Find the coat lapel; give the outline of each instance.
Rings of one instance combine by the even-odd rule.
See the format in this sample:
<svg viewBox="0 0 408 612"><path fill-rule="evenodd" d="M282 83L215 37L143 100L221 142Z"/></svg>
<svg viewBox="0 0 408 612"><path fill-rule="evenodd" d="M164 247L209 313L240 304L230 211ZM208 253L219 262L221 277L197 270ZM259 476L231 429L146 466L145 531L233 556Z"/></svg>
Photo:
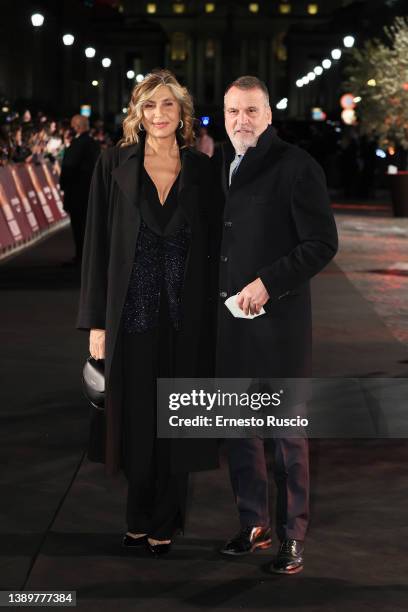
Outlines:
<svg viewBox="0 0 408 612"><path fill-rule="evenodd" d="M124 149L123 157L120 163L112 172L112 174L126 200L135 205L139 204L139 194L140 182L143 159L144 139L141 139L138 144L129 146ZM179 202L188 221L192 225L194 218L194 211L196 207L196 198L194 192L195 190L198 197L198 181L197 170L198 164L195 164L194 153L188 146L180 149L181 165L180 178L178 188L178 196Z"/></svg>
<svg viewBox="0 0 408 612"><path fill-rule="evenodd" d="M139 188L141 165L143 157L142 152L142 147L144 147L144 141L142 140L137 144L131 145L123 149L122 159L119 165L112 171L112 175L117 183L124 197L132 204L137 205L138 201Z"/></svg>
<svg viewBox="0 0 408 612"><path fill-rule="evenodd" d="M229 140L223 144L221 148L222 153L221 174L221 183L223 192L226 197L229 191L229 171L230 165L235 156L234 149L230 141Z"/></svg>
<svg viewBox="0 0 408 612"><path fill-rule="evenodd" d="M179 184L178 189L178 201L190 226L193 225L198 202L198 177L197 173L199 164L197 162L196 164L195 153L188 147L180 149L181 161L181 167Z"/></svg>
<svg viewBox="0 0 408 612"><path fill-rule="evenodd" d="M282 151L280 145L282 142L277 135L275 128L269 125L259 138L256 146L248 149L241 162L228 190L232 194L244 184L249 181L262 169L263 163L268 153L273 149L277 153L272 156L268 155L268 164L276 158L280 156ZM228 177L229 170L229 166L232 160L228 155L225 158L224 173Z"/></svg>

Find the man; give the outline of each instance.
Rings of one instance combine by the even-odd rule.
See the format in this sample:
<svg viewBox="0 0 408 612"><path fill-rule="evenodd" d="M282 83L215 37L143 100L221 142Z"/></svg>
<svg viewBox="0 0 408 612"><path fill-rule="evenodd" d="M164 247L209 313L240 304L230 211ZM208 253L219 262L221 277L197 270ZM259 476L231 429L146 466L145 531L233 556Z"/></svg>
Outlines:
<svg viewBox="0 0 408 612"><path fill-rule="evenodd" d="M280 139L271 125L272 117L267 87L256 77L245 76L237 79L227 88L224 99L225 127L231 143L225 144L213 159L220 171L224 190L223 234L221 242L220 261L217 354L217 377L234 378L291 378L311 376L311 311L309 279L321 270L337 252L337 233L329 202L324 174L317 162L305 151ZM306 438L273 439L274 478L277 488L276 532L280 543L279 551L270 568L273 572L289 574L301 571L303 566L304 541L309 519L309 481L308 446ZM256 437L245 439L228 439L226 445L232 485L242 527L238 534L226 542L221 551L224 555L242 555L272 545L268 504L268 477L263 439ZM257 314L263 306L266 313L252 319L235 318L224 305L225 299L238 293L237 303L245 314Z"/></svg>
<svg viewBox="0 0 408 612"><path fill-rule="evenodd" d="M72 117L71 126L76 134L70 145L65 151L62 163L60 182L61 188L64 192L64 208L70 215L72 232L75 246L75 256L70 265L81 265L87 210L88 195L94 167L100 152L100 145L89 135L89 121L87 117L77 114Z"/></svg>

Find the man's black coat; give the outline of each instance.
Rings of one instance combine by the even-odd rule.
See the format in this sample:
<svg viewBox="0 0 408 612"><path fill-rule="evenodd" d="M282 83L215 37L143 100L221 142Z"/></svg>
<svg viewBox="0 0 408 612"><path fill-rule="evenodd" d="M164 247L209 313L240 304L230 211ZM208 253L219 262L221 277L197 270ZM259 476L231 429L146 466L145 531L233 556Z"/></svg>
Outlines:
<svg viewBox="0 0 408 612"><path fill-rule="evenodd" d="M220 253L217 361L217 375L221 377L260 377L285 378L311 376L311 355L312 331L310 279L325 267L337 251L337 232L328 196L324 174L318 163L305 151L280 139L270 125L260 136L256 147L249 148L228 188L228 171L235 152L230 144L223 145L214 159L224 191L223 232ZM226 298L237 293L259 276L271 297L264 307L267 313L252 320L234 318L224 304Z"/></svg>
<svg viewBox="0 0 408 612"><path fill-rule="evenodd" d="M88 198L90 185L95 164L100 152L100 144L92 138L88 132L85 132L72 140L71 145L65 150L61 170L60 183L61 187L64 192L64 209L71 214L77 214L86 216Z"/></svg>

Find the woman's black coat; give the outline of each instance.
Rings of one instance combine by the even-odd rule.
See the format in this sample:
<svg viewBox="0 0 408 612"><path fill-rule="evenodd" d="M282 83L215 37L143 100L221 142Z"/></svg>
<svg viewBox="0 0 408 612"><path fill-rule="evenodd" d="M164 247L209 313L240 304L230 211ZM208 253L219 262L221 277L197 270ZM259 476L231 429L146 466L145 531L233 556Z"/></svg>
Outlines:
<svg viewBox="0 0 408 612"><path fill-rule="evenodd" d="M139 208L139 186L144 143L142 138L139 144L122 147L113 147L103 152L97 162L91 183L83 258L81 289L77 328L87 330L94 328L106 329L106 351L105 366L106 398L105 402L106 430L105 470L107 475L114 475L123 468L121 456L122 434L122 349L120 323L135 254L135 250L141 219ZM175 376L184 378L212 376L211 358L212 350L209 340L213 335L209 329L210 311L209 278L211 265L215 262L209 257L212 189L212 169L209 158L190 147L181 148L181 171L177 198L191 229L191 244L187 258L182 300L183 316L182 327L177 335L175 347ZM184 439L173 441L171 462L173 471L193 471L211 469L218 466L217 443L213 440Z"/></svg>

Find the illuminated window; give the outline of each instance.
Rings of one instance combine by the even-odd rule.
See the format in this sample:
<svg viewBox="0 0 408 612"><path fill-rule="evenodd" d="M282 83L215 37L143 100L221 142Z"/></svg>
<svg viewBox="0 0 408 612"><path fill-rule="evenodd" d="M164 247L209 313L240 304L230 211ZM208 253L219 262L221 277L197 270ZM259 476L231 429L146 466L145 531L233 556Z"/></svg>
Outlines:
<svg viewBox="0 0 408 612"><path fill-rule="evenodd" d="M286 3L284 4L280 4L279 7L279 12L282 14L289 14L291 11L291 4Z"/></svg>
<svg viewBox="0 0 408 612"><path fill-rule="evenodd" d="M205 6L205 12L208 13L213 13L215 10L215 3L206 3Z"/></svg>
<svg viewBox="0 0 408 612"><path fill-rule="evenodd" d="M277 60L283 62L287 61L287 49L284 43L285 35L286 37L286 32L281 32L275 37L274 44L274 49Z"/></svg>
<svg viewBox="0 0 408 612"><path fill-rule="evenodd" d="M257 3L250 3L248 6L249 12L254 13L258 13L259 9L259 4Z"/></svg>
<svg viewBox="0 0 408 612"><path fill-rule="evenodd" d="M148 3L146 6L146 12L149 14L155 14L157 9L157 5L154 3Z"/></svg>
<svg viewBox="0 0 408 612"><path fill-rule="evenodd" d="M205 50L205 57L208 59L213 59L215 56L215 45L214 40L209 39L209 40L206 41Z"/></svg>
<svg viewBox="0 0 408 612"><path fill-rule="evenodd" d="M318 10L318 5L313 3L308 5L307 10L310 15L315 15L317 14L319 9Z"/></svg>
<svg viewBox="0 0 408 612"><path fill-rule="evenodd" d="M184 61L187 56L187 39L185 34L180 32L173 32L171 38L171 61Z"/></svg>
<svg viewBox="0 0 408 612"><path fill-rule="evenodd" d="M174 3L173 6L173 12L177 14L181 14L185 12L185 5L182 3Z"/></svg>

